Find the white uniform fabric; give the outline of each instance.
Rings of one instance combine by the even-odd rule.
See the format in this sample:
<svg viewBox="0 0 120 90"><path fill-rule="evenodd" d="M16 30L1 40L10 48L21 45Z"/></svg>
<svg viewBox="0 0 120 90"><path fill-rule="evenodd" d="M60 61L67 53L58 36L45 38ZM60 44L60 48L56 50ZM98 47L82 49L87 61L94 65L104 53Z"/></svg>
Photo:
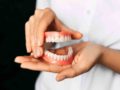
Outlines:
<svg viewBox="0 0 120 90"><path fill-rule="evenodd" d="M37 7L40 8L50 7L55 12L57 16L64 24L73 29L79 31L84 34L83 41L90 41L96 43L115 49L120 50L120 0L37 0L40 2L37 2ZM96 65L88 72L77 77L69 79L63 80L65 81L57 82L55 79L56 74L47 72L42 72L39 76L36 82L36 90L120 90L120 74L117 73L104 66L100 65Z"/></svg>

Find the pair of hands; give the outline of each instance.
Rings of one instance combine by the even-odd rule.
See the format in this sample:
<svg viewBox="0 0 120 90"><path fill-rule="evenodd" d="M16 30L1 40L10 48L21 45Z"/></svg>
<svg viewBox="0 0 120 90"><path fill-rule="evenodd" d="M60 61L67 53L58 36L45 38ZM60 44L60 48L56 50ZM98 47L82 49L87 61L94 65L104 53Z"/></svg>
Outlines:
<svg viewBox="0 0 120 90"><path fill-rule="evenodd" d="M86 72L90 69L97 63L99 59L102 54L102 47L98 45L89 42L85 42L78 44L72 46L74 51L74 57L75 55L72 65L68 65L64 66L53 65L42 62L42 58L40 58L42 55L44 51L43 49L44 41L44 32L48 30L54 30L65 31L72 34L72 39L80 39L82 36L82 34L71 29L65 26L59 21L55 15L52 10L48 9L43 9L45 10L36 10L34 15L30 17L29 21L26 24L26 45L27 51L28 53L32 53L33 56L18 56L15 60L15 62L20 63L22 68L38 71L44 71L58 73L56 78L58 81L62 80L66 78L71 78L79 75Z"/></svg>

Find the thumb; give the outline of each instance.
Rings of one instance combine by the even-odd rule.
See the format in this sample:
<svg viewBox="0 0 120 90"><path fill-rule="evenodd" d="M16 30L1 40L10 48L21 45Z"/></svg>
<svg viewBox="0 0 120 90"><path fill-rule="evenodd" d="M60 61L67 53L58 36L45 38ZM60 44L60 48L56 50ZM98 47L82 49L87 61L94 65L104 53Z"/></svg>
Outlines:
<svg viewBox="0 0 120 90"><path fill-rule="evenodd" d="M61 31L67 32L67 33L71 34L72 39L81 39L83 36L83 34L77 31L71 29L67 27L63 26L61 29Z"/></svg>
<svg viewBox="0 0 120 90"><path fill-rule="evenodd" d="M79 75L80 74L77 69L76 66L77 65L74 65L62 71L56 76L56 80L59 81L61 81L67 78L72 78Z"/></svg>

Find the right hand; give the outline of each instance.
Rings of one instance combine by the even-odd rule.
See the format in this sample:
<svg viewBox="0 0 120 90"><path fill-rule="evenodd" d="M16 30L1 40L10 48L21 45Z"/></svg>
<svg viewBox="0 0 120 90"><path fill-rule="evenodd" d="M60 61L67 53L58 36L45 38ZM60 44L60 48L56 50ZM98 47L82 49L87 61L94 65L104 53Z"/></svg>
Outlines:
<svg viewBox="0 0 120 90"><path fill-rule="evenodd" d="M43 55L43 51L44 39L44 32L48 30L50 31L50 30L54 31L53 30L65 31L69 33L71 33L72 39L80 39L82 36L82 34L67 27L62 24L58 19L55 14L51 9L48 8L44 9L39 9L35 10L34 16L33 14L28 21L28 23L27 21L25 26L26 40L26 44L27 52L29 53L33 53L33 55L36 59L37 58Z"/></svg>

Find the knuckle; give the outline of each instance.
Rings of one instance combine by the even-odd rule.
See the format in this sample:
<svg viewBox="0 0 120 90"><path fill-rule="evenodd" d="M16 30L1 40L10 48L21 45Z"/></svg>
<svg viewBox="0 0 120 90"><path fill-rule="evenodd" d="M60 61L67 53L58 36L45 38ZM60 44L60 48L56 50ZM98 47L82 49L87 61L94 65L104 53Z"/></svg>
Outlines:
<svg viewBox="0 0 120 90"><path fill-rule="evenodd" d="M30 16L29 21L33 21L34 20L34 16Z"/></svg>
<svg viewBox="0 0 120 90"><path fill-rule="evenodd" d="M35 12L35 14L39 14L40 10L36 9Z"/></svg>
<svg viewBox="0 0 120 90"><path fill-rule="evenodd" d="M41 14L43 10L39 9L36 9L35 12L36 17L37 16Z"/></svg>
<svg viewBox="0 0 120 90"><path fill-rule="evenodd" d="M29 24L28 20L25 24L25 26L26 28Z"/></svg>

